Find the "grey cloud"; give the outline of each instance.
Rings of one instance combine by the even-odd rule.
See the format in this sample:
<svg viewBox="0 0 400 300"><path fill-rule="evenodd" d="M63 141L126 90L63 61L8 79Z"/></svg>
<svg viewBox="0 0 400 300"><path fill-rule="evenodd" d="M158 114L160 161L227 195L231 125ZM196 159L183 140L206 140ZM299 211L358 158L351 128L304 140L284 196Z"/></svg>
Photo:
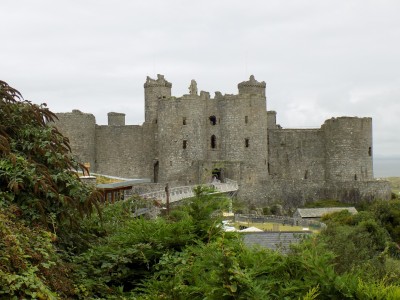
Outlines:
<svg viewBox="0 0 400 300"><path fill-rule="evenodd" d="M112 1L99 0L67 1L63 0L13 1L2 1L0 16L3 43L1 49L0 79L7 81L22 92L25 97L39 103L45 101L54 112L69 111L75 108L95 114L98 122L105 124L108 110L125 112L129 124L141 124L144 115L143 84L147 75L154 77L160 73L173 83L173 93L178 96L186 92L191 79L197 79L199 89L211 92L236 93L238 82L248 79L250 73L267 82L268 108L278 111L278 122L285 127L319 127L326 118L343 115L358 116L373 116L374 122L375 156L400 156L397 150L400 145L396 129L400 126L398 101L399 97L400 43L400 2L396 1L277 1L210 1Z"/></svg>

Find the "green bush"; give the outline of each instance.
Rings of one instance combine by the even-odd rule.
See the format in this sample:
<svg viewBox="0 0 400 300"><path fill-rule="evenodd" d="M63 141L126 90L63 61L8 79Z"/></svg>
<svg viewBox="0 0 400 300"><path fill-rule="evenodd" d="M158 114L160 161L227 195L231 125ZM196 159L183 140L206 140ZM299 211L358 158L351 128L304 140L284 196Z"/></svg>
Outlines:
<svg viewBox="0 0 400 300"><path fill-rule="evenodd" d="M63 137L56 128L49 125L56 117L51 111L47 109L45 104L37 105L23 99L21 94L0 80L0 195L3 207L13 204L20 208L20 217L34 224L43 224L52 231L70 230L73 226L77 227L80 218L92 212L100 198L100 194L81 184L77 175L72 170L81 167L72 158L67 138Z"/></svg>
<svg viewBox="0 0 400 300"><path fill-rule="evenodd" d="M78 266L76 274L76 281L80 283L80 287L86 294L94 297L112 294L117 295L120 290L130 291L154 272L154 267L164 255L172 253L181 253L187 246L213 240L222 234L218 210L226 205L225 197L211 194L213 192L200 186L196 191L196 196L186 201L186 205L177 208L164 218L158 218L154 220L132 219L130 212L126 204L122 203L111 205L104 208L101 222L96 215L84 222L86 228L104 229L104 237L82 254L75 258L74 263Z"/></svg>
<svg viewBox="0 0 400 300"><path fill-rule="evenodd" d="M370 207L370 211L374 214L375 217L389 233L395 243L400 244L400 200L392 200L390 201L377 201Z"/></svg>
<svg viewBox="0 0 400 300"><path fill-rule="evenodd" d="M31 228L19 220L19 208L15 206L11 206L6 209L0 209L0 299L24 299L27 297L35 299L58 299L59 296L66 297L74 294L74 286L69 277L71 270L69 265L61 260L54 245L57 238L55 234L37 226Z"/></svg>

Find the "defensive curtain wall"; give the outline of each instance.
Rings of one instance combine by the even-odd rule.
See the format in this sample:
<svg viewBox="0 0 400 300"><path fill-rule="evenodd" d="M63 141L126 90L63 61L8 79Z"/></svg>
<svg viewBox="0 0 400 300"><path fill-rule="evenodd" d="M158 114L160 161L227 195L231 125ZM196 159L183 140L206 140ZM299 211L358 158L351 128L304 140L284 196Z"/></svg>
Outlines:
<svg viewBox="0 0 400 300"><path fill-rule="evenodd" d="M291 206L298 206L305 202L320 199L336 199L351 202L363 199L390 199L390 188L387 182L374 180L373 171L372 118L342 117L329 119L318 129L284 129L276 123L276 112L267 110L265 91L266 82L258 82L253 76L238 85L239 93L234 95L223 95L217 91L213 99L208 92L198 92L196 82L192 80L188 94L178 97L171 96L172 85L160 74L156 79L147 78L145 85L145 122L141 125L125 125L125 114L112 112L108 114L108 125L97 125L94 115L74 110L69 113L59 113L56 125L70 140L73 153L81 162L90 162L92 172L131 178L149 178L159 186L168 182L172 186L183 186L210 182L213 176L232 179L239 183L239 197L261 205L278 201Z"/></svg>

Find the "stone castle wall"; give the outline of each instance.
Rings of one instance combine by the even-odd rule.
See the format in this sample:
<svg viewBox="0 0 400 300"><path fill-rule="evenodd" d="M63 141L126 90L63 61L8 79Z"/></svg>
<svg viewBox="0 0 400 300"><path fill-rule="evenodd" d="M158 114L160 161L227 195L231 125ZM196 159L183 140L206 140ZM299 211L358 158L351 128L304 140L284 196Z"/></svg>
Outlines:
<svg viewBox="0 0 400 300"><path fill-rule="evenodd" d="M261 206L274 203L280 203L287 208L293 208L301 206L308 202L312 202L316 200L323 200L332 199L347 203L355 203L361 201L386 200L391 198L391 191L389 182L373 180L369 181L360 181L336 182L301 180L280 180L274 179L251 185L240 185L238 197L243 200Z"/></svg>
<svg viewBox="0 0 400 300"><path fill-rule="evenodd" d="M149 175L150 173L148 170L150 167L149 163L146 158L146 153L144 147L144 134L142 126L136 126L132 125L126 126L109 126L96 126L96 168L95 170L97 173L129 178L142 178L144 174Z"/></svg>
<svg viewBox="0 0 400 300"><path fill-rule="evenodd" d="M271 179L283 179L306 180L321 181L325 180L325 159L326 161L324 132L319 129L273 129L268 130L269 144L269 172Z"/></svg>

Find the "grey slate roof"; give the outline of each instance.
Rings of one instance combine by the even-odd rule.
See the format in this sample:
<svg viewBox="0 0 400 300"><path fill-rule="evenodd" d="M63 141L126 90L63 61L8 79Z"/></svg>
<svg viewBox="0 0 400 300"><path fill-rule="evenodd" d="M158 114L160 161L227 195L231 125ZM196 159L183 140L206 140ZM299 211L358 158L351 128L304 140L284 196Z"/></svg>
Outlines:
<svg viewBox="0 0 400 300"><path fill-rule="evenodd" d="M283 253L287 253L290 249L290 245L294 243L298 243L305 237L313 233L311 231L295 232L283 232L285 231L277 232L270 232L258 232L244 233L242 234L245 245L250 247L258 245L259 246L271 249L272 250L277 250Z"/></svg>
<svg viewBox="0 0 400 300"><path fill-rule="evenodd" d="M294 214L293 216L294 218L298 217L305 218L319 218L326 214L337 212L344 210L348 210L351 214L356 214L357 210L353 207L331 207L327 208L298 208Z"/></svg>

